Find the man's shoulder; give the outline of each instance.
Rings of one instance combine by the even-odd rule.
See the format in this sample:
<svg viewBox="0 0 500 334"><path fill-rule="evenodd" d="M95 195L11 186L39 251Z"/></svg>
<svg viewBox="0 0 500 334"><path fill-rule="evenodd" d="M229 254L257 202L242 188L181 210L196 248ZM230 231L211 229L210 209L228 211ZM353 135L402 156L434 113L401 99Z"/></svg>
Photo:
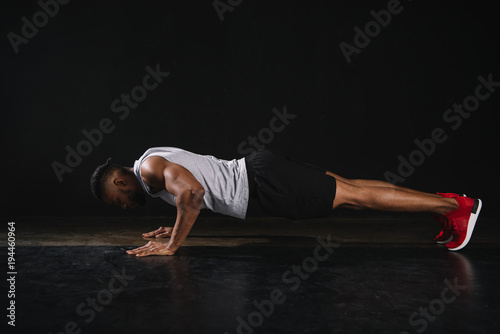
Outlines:
<svg viewBox="0 0 500 334"><path fill-rule="evenodd" d="M160 156L150 156L145 159L142 163L140 167L140 172L143 179L147 184L154 188L164 187L164 171L168 166L171 163L164 158Z"/></svg>

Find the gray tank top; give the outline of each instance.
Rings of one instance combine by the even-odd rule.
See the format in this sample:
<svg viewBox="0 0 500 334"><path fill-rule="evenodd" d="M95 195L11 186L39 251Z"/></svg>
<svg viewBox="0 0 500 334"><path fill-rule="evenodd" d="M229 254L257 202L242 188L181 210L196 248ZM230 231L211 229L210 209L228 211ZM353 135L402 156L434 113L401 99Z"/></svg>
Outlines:
<svg viewBox="0 0 500 334"><path fill-rule="evenodd" d="M246 218L249 196L249 189L245 159L222 160L210 155L201 155L193 153L174 147L155 147L147 150L134 164L134 172L145 191L152 197L159 197L170 204L176 206L176 197L165 190L153 194L150 188L143 180L140 172L140 168L144 160L152 156L158 156L162 157L168 161L178 164L189 170L205 189L205 193L202 206L203 209L207 208L215 212L231 216L242 219Z"/></svg>

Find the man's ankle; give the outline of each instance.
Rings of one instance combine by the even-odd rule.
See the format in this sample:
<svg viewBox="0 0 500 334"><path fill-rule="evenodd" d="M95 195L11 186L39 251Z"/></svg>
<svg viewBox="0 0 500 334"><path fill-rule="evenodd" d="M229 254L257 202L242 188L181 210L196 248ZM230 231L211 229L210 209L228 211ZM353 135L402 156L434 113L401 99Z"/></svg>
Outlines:
<svg viewBox="0 0 500 334"><path fill-rule="evenodd" d="M459 207L458 200L457 202L456 198L443 198L443 200L447 202L446 205L443 206L443 212L440 214L444 214L453 211L457 210Z"/></svg>

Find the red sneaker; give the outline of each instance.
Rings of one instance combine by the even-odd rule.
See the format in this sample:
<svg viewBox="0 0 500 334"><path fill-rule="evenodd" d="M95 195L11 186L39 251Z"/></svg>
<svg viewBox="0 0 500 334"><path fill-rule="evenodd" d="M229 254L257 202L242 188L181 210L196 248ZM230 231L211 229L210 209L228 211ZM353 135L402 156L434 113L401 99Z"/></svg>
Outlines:
<svg viewBox="0 0 500 334"><path fill-rule="evenodd" d="M439 223L441 227L441 231L440 232L434 239L438 244L445 244L453 240L453 236L452 225L450 221L443 215L437 214L430 217L435 220Z"/></svg>
<svg viewBox="0 0 500 334"><path fill-rule="evenodd" d="M446 218L450 221L453 231L453 240L445 245L451 251L456 251L465 247L470 240L479 214L482 207L482 201L479 199L474 199L464 196L456 198L459 208L445 214Z"/></svg>
<svg viewBox="0 0 500 334"><path fill-rule="evenodd" d="M445 215L436 214L430 217L438 221L441 227L441 232L433 239L439 244L445 244L453 240L453 233L452 224ZM456 198L461 197L457 194L451 193L436 193L440 196L446 198Z"/></svg>

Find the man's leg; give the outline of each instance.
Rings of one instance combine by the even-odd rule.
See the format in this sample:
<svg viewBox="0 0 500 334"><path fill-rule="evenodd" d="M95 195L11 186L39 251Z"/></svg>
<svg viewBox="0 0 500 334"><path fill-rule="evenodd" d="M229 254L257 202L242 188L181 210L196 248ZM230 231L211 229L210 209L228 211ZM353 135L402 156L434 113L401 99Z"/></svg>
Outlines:
<svg viewBox="0 0 500 334"><path fill-rule="evenodd" d="M335 178L337 182L337 189L332 208L369 209L382 211L405 212L426 212L439 214L443 214L458 209L458 202L453 198L444 198L439 195L421 192L407 188L397 186L387 182L372 180L356 180L346 179L328 171L327 174Z"/></svg>

